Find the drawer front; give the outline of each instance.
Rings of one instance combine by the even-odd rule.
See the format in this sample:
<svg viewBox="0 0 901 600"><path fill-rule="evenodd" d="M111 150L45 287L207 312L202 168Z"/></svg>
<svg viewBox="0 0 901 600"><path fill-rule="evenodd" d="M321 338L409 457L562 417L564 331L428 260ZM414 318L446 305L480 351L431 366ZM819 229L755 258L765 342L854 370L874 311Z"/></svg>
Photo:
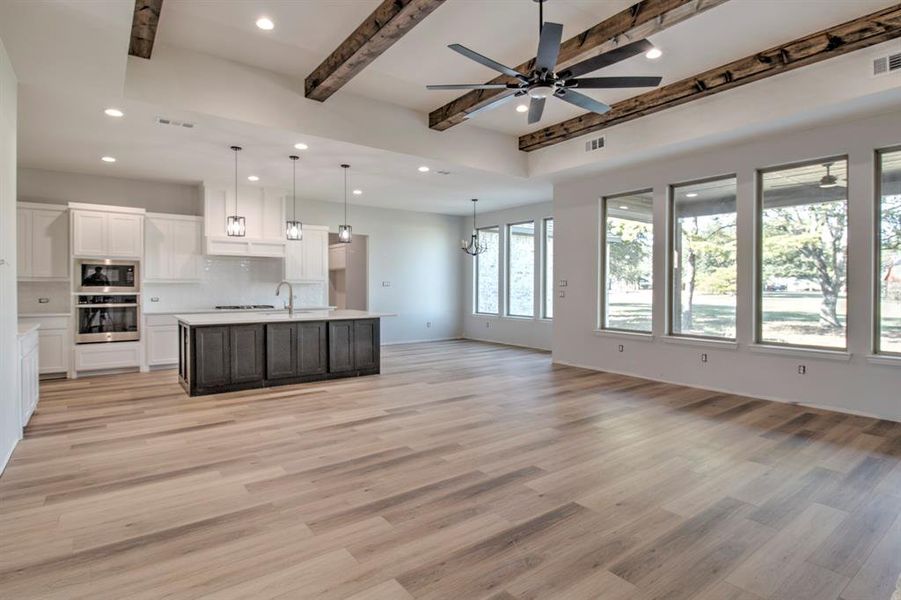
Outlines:
<svg viewBox="0 0 901 600"><path fill-rule="evenodd" d="M147 327L164 326L169 326L173 327L177 326L177 320L174 315L165 315L145 314L146 324Z"/></svg>

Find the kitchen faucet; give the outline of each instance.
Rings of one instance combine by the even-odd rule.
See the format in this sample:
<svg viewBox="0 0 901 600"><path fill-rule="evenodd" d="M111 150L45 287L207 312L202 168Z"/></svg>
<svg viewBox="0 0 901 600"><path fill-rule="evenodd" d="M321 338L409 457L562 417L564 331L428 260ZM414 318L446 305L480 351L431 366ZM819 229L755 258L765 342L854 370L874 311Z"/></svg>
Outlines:
<svg viewBox="0 0 901 600"><path fill-rule="evenodd" d="M276 292L276 296L279 296L282 285L287 285L289 290L289 299L287 303L286 303L288 311L289 317L293 317L294 311L294 299L293 288L291 283L283 279L278 285Z"/></svg>

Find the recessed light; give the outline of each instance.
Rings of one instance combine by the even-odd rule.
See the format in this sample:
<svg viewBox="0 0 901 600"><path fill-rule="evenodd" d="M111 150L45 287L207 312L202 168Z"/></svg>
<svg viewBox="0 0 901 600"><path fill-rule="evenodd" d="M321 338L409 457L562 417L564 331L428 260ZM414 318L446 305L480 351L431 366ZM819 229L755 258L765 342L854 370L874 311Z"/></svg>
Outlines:
<svg viewBox="0 0 901 600"><path fill-rule="evenodd" d="M296 143L294 146L295 149L300 150L306 150L308 149L308 145L304 143Z"/></svg>
<svg viewBox="0 0 901 600"><path fill-rule="evenodd" d="M621 205L620 204L619 209L624 210L628 210L629 208L629 207L625 205Z"/></svg>
<svg viewBox="0 0 901 600"><path fill-rule="evenodd" d="M698 193L694 192L690 192L685 194L685 196L688 198L693 198L698 196Z"/></svg>
<svg viewBox="0 0 901 600"><path fill-rule="evenodd" d="M520 104L516 106L516 111L522 113L527 112L529 108L528 105L524 104Z"/></svg>
<svg viewBox="0 0 901 600"><path fill-rule="evenodd" d="M355 189L354 191L353 189L353 194L356 195L362 195L363 191L359 189Z"/></svg>
<svg viewBox="0 0 901 600"><path fill-rule="evenodd" d="M116 158L115 158L111 156L103 156L101 159L103 162L112 163L116 162Z"/></svg>
<svg viewBox="0 0 901 600"><path fill-rule="evenodd" d="M418 171L422 173L425 173L430 171L430 168L427 166L420 166L419 168L418 166Z"/></svg>
<svg viewBox="0 0 901 600"><path fill-rule="evenodd" d="M246 178L250 181L253 182L259 181L259 177L255 175L250 175Z"/></svg>
<svg viewBox="0 0 901 600"><path fill-rule="evenodd" d="M261 17L256 20L256 25L259 29L267 31L274 29L274 24L272 20L267 17Z"/></svg>
<svg viewBox="0 0 901 600"><path fill-rule="evenodd" d="M113 107L105 109L104 113L109 116L119 118L124 116L124 113L119 109Z"/></svg>
<svg viewBox="0 0 901 600"><path fill-rule="evenodd" d="M649 50L645 53L646 58L653 60L661 57L663 53L659 48L654 47Z"/></svg>

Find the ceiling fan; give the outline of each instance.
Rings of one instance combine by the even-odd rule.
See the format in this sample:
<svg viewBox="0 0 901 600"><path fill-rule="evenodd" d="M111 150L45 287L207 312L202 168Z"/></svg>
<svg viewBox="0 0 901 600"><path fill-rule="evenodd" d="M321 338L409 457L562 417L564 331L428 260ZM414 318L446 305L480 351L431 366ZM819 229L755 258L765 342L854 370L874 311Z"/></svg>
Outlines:
<svg viewBox="0 0 901 600"><path fill-rule="evenodd" d="M561 24L543 21L543 0L533 0L539 4L539 45L533 69L528 73L522 73L495 61L459 44L450 44L449 48L483 65L517 80L509 83L426 85L428 90L484 90L495 89L506 90L490 102L468 113L467 117L495 108L514 98L529 95L528 124L534 124L541 120L546 98L552 96L589 111L602 114L610 110L609 106L575 90L644 87L657 87L663 78L642 76L620 77L580 77L584 75L653 49L653 45L645 39L629 43L571 66L559 72L554 71L560 49L563 28Z"/></svg>

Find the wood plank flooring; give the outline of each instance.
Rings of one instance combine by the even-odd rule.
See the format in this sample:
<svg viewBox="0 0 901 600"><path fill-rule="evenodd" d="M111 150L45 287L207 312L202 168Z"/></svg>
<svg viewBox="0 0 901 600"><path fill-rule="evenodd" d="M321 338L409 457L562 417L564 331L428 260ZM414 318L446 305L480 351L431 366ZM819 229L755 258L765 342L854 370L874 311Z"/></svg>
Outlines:
<svg viewBox="0 0 901 600"><path fill-rule="evenodd" d="M405 599L814 600L878 600L891 598L901 566L901 424L559 366L541 352L463 341L387 347L383 352L383 375L195 398L185 397L172 371L43 382L38 409L0 482L0 597L14 599L306 599L401 600Z"/></svg>

